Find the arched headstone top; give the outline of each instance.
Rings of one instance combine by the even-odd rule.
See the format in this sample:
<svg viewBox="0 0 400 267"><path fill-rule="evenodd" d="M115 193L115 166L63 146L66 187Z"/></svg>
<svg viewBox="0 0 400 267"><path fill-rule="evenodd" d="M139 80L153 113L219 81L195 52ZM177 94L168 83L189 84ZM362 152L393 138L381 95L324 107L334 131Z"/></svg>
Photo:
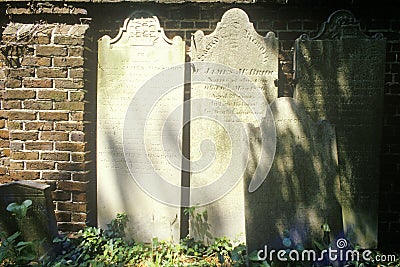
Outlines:
<svg viewBox="0 0 400 267"><path fill-rule="evenodd" d="M278 49L278 40L273 32L268 32L266 36L264 37L258 34L245 11L238 8L232 8L224 13L220 22L218 22L215 30L210 35L204 35L204 32L200 30L195 32L192 38L193 44L191 55L193 61L215 61L212 59L219 55L218 53L211 53L214 48L223 47L224 53L228 49L232 51L240 51L244 54L242 49L256 49L262 53L261 59L263 63L270 63L271 59L271 52ZM247 42L251 44L248 46L244 46ZM237 62L237 58L235 58L233 62ZM227 60L226 56L223 57Z"/></svg>
<svg viewBox="0 0 400 267"><path fill-rule="evenodd" d="M299 38L302 40L313 39L311 40L324 39L330 39L334 40L338 39L371 38L381 39L383 38L382 34L377 34L372 37L370 37L363 33L360 26L360 22L357 20L352 12L348 10L337 10L330 15L326 22L323 23L321 28L319 32L315 37L311 38L306 34L304 34Z"/></svg>
<svg viewBox="0 0 400 267"><path fill-rule="evenodd" d="M144 12L135 12L129 17L125 20L123 25L120 29L116 37L112 39L108 36L104 36L99 41L109 39L110 45L119 45L146 46L170 45L182 42L182 38L179 36L175 36L172 40L167 37L164 32L157 17L150 14L152 13Z"/></svg>
<svg viewBox="0 0 400 267"><path fill-rule="evenodd" d="M202 31L196 31L192 37L190 55L192 61L198 61L211 62L225 65L237 70L242 74L246 75L255 85L263 90L268 101L272 101L277 98L277 89L274 82L278 79L278 68L279 44L278 40L273 32L268 32L265 37L258 34L245 11L238 8L232 8L225 12L220 21L213 32L207 35Z"/></svg>

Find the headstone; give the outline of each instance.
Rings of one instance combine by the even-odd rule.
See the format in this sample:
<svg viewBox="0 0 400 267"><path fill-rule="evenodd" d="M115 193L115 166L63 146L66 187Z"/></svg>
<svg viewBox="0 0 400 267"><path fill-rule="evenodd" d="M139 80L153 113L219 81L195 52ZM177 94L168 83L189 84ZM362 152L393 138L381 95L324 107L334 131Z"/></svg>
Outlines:
<svg viewBox="0 0 400 267"><path fill-rule="evenodd" d="M268 102L270 102L277 98L278 90L275 84L278 78L278 65L279 45L278 40L273 32L268 32L265 37L258 34L255 30L246 13L242 9L234 8L226 11L219 23L218 23L214 32L205 36L203 31L196 31L192 37L191 50L191 60L195 62L198 61L219 63L238 70L242 74L246 76L258 87L263 91ZM196 90L192 92L192 98L201 93L206 94L208 89L203 89L204 92Z"/></svg>
<svg viewBox="0 0 400 267"><path fill-rule="evenodd" d="M223 194L216 200L205 203L197 212L207 211L209 228L208 237L216 238L224 236L242 241L245 239L244 205L244 188L242 176L247 163L239 156L244 152L247 156L248 151L243 151L242 142L243 129L240 123L251 123L259 127L259 118L265 115L268 109L267 100L274 100L277 96L277 89L274 83L278 76L278 40L271 31L264 38L256 32L246 13L242 9L232 8L225 13L212 34L206 35L201 31L197 31L192 38L191 47L191 59L194 64L192 70L191 113L190 156L192 162L205 157L213 158L209 165L202 169L191 166L191 204L195 206L201 202L195 193L194 189L219 181L225 185L231 181L221 181L227 177L234 177L239 174L238 181L227 194ZM216 194L220 195L222 192L209 191L204 194L204 199ZM196 83L203 73L207 77L208 83ZM200 239L205 239L203 235L191 232L191 236ZM205 146L205 140L211 141L214 146ZM217 191L221 188L217 182L215 186ZM247 84L250 80L252 85Z"/></svg>
<svg viewBox="0 0 400 267"><path fill-rule="evenodd" d="M51 196L50 186L45 184L29 181L18 181L6 184L0 186L0 230L10 235L17 231L21 232L21 236L24 241L43 241L39 246L39 253L44 254L53 255L54 251L53 239L58 235L58 231L54 213L54 208ZM8 211L6 209L10 203L16 203L19 205L26 200L31 200L32 204L29 208L25 217L21 218L17 218Z"/></svg>
<svg viewBox="0 0 400 267"><path fill-rule="evenodd" d="M177 109L178 114L182 114L181 106L183 99L183 87L178 87L163 95L157 95L166 81L158 77L157 83L147 83L158 73L172 66L185 63L185 45L179 36L170 40L166 37L156 17L136 18L132 17L126 19L117 36L113 39L106 35L99 40L98 52L97 135L97 168L98 222L101 227L105 227L118 213L127 213L129 221L127 235L137 241L149 242L154 237L179 242L179 224L180 208L162 203L151 193L145 192L138 181L145 178L161 194L168 192L160 181L164 181L179 186L181 174L179 166L175 168L167 159L168 151L164 151L163 142L181 142L178 138L167 140L163 139L164 128L170 125L164 125L171 110ZM183 85L183 67L174 72L175 76L170 78ZM175 116L180 119L170 122L181 126L183 116ZM174 201L179 204L180 194L175 194ZM149 104L154 105L151 110L147 109Z"/></svg>
<svg viewBox="0 0 400 267"><path fill-rule="evenodd" d="M297 83L294 97L305 106L307 111L313 119L326 119L335 125L338 145L339 170L341 179L342 202L344 225L347 234L356 243L365 248L375 248L377 244L378 216L378 193L381 134L383 95L385 60L385 41L380 34L371 38L363 34L360 29L360 25L349 11L341 10L331 15L318 35L314 39L304 35L295 41L295 78Z"/></svg>
<svg viewBox="0 0 400 267"><path fill-rule="evenodd" d="M297 104L293 98L285 97L277 99L271 104L271 108L276 129L276 152L272 166L265 180L257 191L250 193L246 193L246 242L249 253L255 250L263 249L265 245L272 249L279 249L284 248L282 243L284 231L289 231L291 239L297 244L301 244L305 247L311 247L311 240L321 240L324 233L321 226L325 224L330 225L332 238L343 231L340 204L340 184L339 180L335 131L333 127L326 122L314 122L306 113L302 106ZM254 138L251 142L251 150L259 149L258 134L259 129L250 126ZM247 170L248 175L254 172L254 160ZM261 127L268 125L268 121L263 121ZM250 179L246 177L246 184Z"/></svg>

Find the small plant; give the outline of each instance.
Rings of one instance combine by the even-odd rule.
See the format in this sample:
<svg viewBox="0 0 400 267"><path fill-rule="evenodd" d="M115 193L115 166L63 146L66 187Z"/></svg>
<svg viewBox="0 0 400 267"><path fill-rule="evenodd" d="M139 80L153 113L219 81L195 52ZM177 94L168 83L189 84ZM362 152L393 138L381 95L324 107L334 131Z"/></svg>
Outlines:
<svg viewBox="0 0 400 267"><path fill-rule="evenodd" d="M21 219L25 217L29 208L31 207L32 203L32 201L28 199L24 201L20 204L15 203L11 203L7 206L6 210L12 213L12 215L16 216L16 218Z"/></svg>
<svg viewBox="0 0 400 267"><path fill-rule="evenodd" d="M21 232L18 231L8 237L4 232L0 232L0 266L27 266L28 264L31 266L39 266L40 256L38 252L38 248L40 245L40 241L29 241L29 242L21 240ZM19 204L15 203L11 203L7 206L6 210L8 211L19 220L24 218L32 204L32 200L26 200Z"/></svg>

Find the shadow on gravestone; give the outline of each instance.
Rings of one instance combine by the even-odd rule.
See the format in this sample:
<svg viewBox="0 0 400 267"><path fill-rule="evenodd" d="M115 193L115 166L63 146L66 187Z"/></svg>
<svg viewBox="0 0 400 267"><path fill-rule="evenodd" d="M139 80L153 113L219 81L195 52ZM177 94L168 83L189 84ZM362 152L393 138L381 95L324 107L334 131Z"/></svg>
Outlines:
<svg viewBox="0 0 400 267"><path fill-rule="evenodd" d="M296 85L294 98L304 105L308 114L315 120L320 119L326 119L335 125L337 138L339 170L341 185L341 197L344 225L348 237L355 243L364 248L376 248L377 244L378 220L378 192L381 136L385 60L385 39L380 34L370 37L361 32L359 24L350 11L340 10L333 13L323 25L322 29L316 37L312 38L304 35L295 41L295 75Z"/></svg>
<svg viewBox="0 0 400 267"><path fill-rule="evenodd" d="M318 123L311 120L302 107L292 98L284 97L276 99L271 105L271 109L276 127L276 148L275 157L271 169L262 185L253 193L245 192L246 226L246 243L250 254L253 250L263 249L265 244L272 249L281 249L285 248L282 243L283 233L289 230L291 239L297 244L301 244L307 248L311 248L312 240L321 240L324 234L321 225L328 224L331 229L331 240L339 236L343 231L340 201L340 191L335 132L333 127L324 121ZM249 131L252 132L251 148L253 151L259 149L259 128L249 127ZM251 159L246 174L245 183L248 184L257 160ZM264 121L260 127L264 127L269 124Z"/></svg>
<svg viewBox="0 0 400 267"><path fill-rule="evenodd" d="M267 101L272 101L277 98L278 92L275 82L278 78L278 63L279 43L273 32L268 32L265 37L258 34L245 11L238 8L232 8L224 13L215 30L210 35L204 35L204 31L196 31L192 37L190 54L192 62L206 62L220 64L220 67L209 68L208 73L219 83L213 84L192 84L191 98L215 101L216 105L199 105L192 109L191 119L190 146L190 160L200 159L204 155L208 156L215 152L215 159L209 167L202 170L198 170L191 166L191 188L200 187L218 180L227 175L233 177L237 172L248 161L237 157L238 153L232 144L242 138L241 133L235 128L237 122L252 123L259 127L259 121L254 120L259 110L260 119L269 110ZM208 222L211 226L211 234L214 238L226 236L232 239L245 240L245 235L243 180L241 178L236 186L222 198L199 208L200 213L207 209L208 217ZM243 86L242 76L248 78L260 91L260 95L247 86ZM207 139L212 141L215 145L215 151L211 149L201 151L201 145ZM233 76L222 67L236 69L239 75ZM197 239L204 239L191 231L191 236ZM197 205L196 201L191 192L191 204ZM203 118L194 119L194 114L203 115ZM231 112L221 111L221 107L226 107ZM236 115L238 119L231 121L232 114ZM218 120L208 119L212 116L217 116ZM196 76L196 71L192 69L192 77ZM244 173L240 171L240 179ZM249 151L243 151L247 155Z"/></svg>
<svg viewBox="0 0 400 267"><path fill-rule="evenodd" d="M54 209L51 194L50 186L40 183L29 181L18 181L6 184L0 186L0 231L5 232L8 236L18 231L21 232L21 236L23 240L28 242L33 241L43 241L39 246L38 250L41 255L46 254L53 257L56 252L57 248L53 245L52 240L58 236L58 231L54 213ZM32 201L32 205L28 210L26 216L20 219L13 216L10 212L6 210L7 206L11 203L15 203L19 204L28 199Z"/></svg>
<svg viewBox="0 0 400 267"><path fill-rule="evenodd" d="M164 151L162 131L169 112L177 108L182 114L183 88L178 86L164 95L157 94L170 80L176 80L183 85L184 81L183 67L174 77L163 77L155 83L149 83L155 75L166 69L185 62L185 44L178 35L171 40L166 37L157 17L138 11L126 19L117 36L112 39L108 36L104 36L98 40L97 121L97 192L98 223L100 227L106 228L108 223L119 213L123 212L128 215L127 236L139 242L151 242L153 237L178 242L180 237L180 207L162 203L143 189L137 181L142 180L157 181L158 175L175 186L180 184L181 171L170 164L167 157L168 151ZM170 193L156 181L154 187L162 195ZM168 142L180 145L180 139L167 138ZM182 115L179 120L174 123L182 126ZM174 200L179 203L180 195L176 194ZM154 104L154 108L148 112L147 107ZM150 160L152 165L145 165ZM138 131L143 127L144 131Z"/></svg>

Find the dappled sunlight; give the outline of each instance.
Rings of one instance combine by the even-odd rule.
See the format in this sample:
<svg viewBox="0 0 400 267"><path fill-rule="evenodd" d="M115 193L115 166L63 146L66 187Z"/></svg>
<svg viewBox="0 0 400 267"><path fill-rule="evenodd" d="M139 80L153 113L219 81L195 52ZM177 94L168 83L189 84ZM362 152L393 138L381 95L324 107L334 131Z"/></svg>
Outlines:
<svg viewBox="0 0 400 267"><path fill-rule="evenodd" d="M276 125L277 145L274 163L265 181L258 191L247 195L248 207L253 207L245 213L251 214L250 219L246 221L247 233L249 242L252 246L250 250L266 245L278 248L283 245L275 238L281 236L283 230L288 230L295 235L297 240L305 246L311 246L311 239L317 239L322 238L323 234L321 227L324 223L329 223L334 237L343 231L340 202L335 193L339 191L337 161L333 156L336 152L336 147L332 145L335 141L335 134L332 126L325 123L320 124L311 120L301 105L297 104L294 99L282 97L276 100L271 106ZM257 233L251 233L251 227L257 227Z"/></svg>

